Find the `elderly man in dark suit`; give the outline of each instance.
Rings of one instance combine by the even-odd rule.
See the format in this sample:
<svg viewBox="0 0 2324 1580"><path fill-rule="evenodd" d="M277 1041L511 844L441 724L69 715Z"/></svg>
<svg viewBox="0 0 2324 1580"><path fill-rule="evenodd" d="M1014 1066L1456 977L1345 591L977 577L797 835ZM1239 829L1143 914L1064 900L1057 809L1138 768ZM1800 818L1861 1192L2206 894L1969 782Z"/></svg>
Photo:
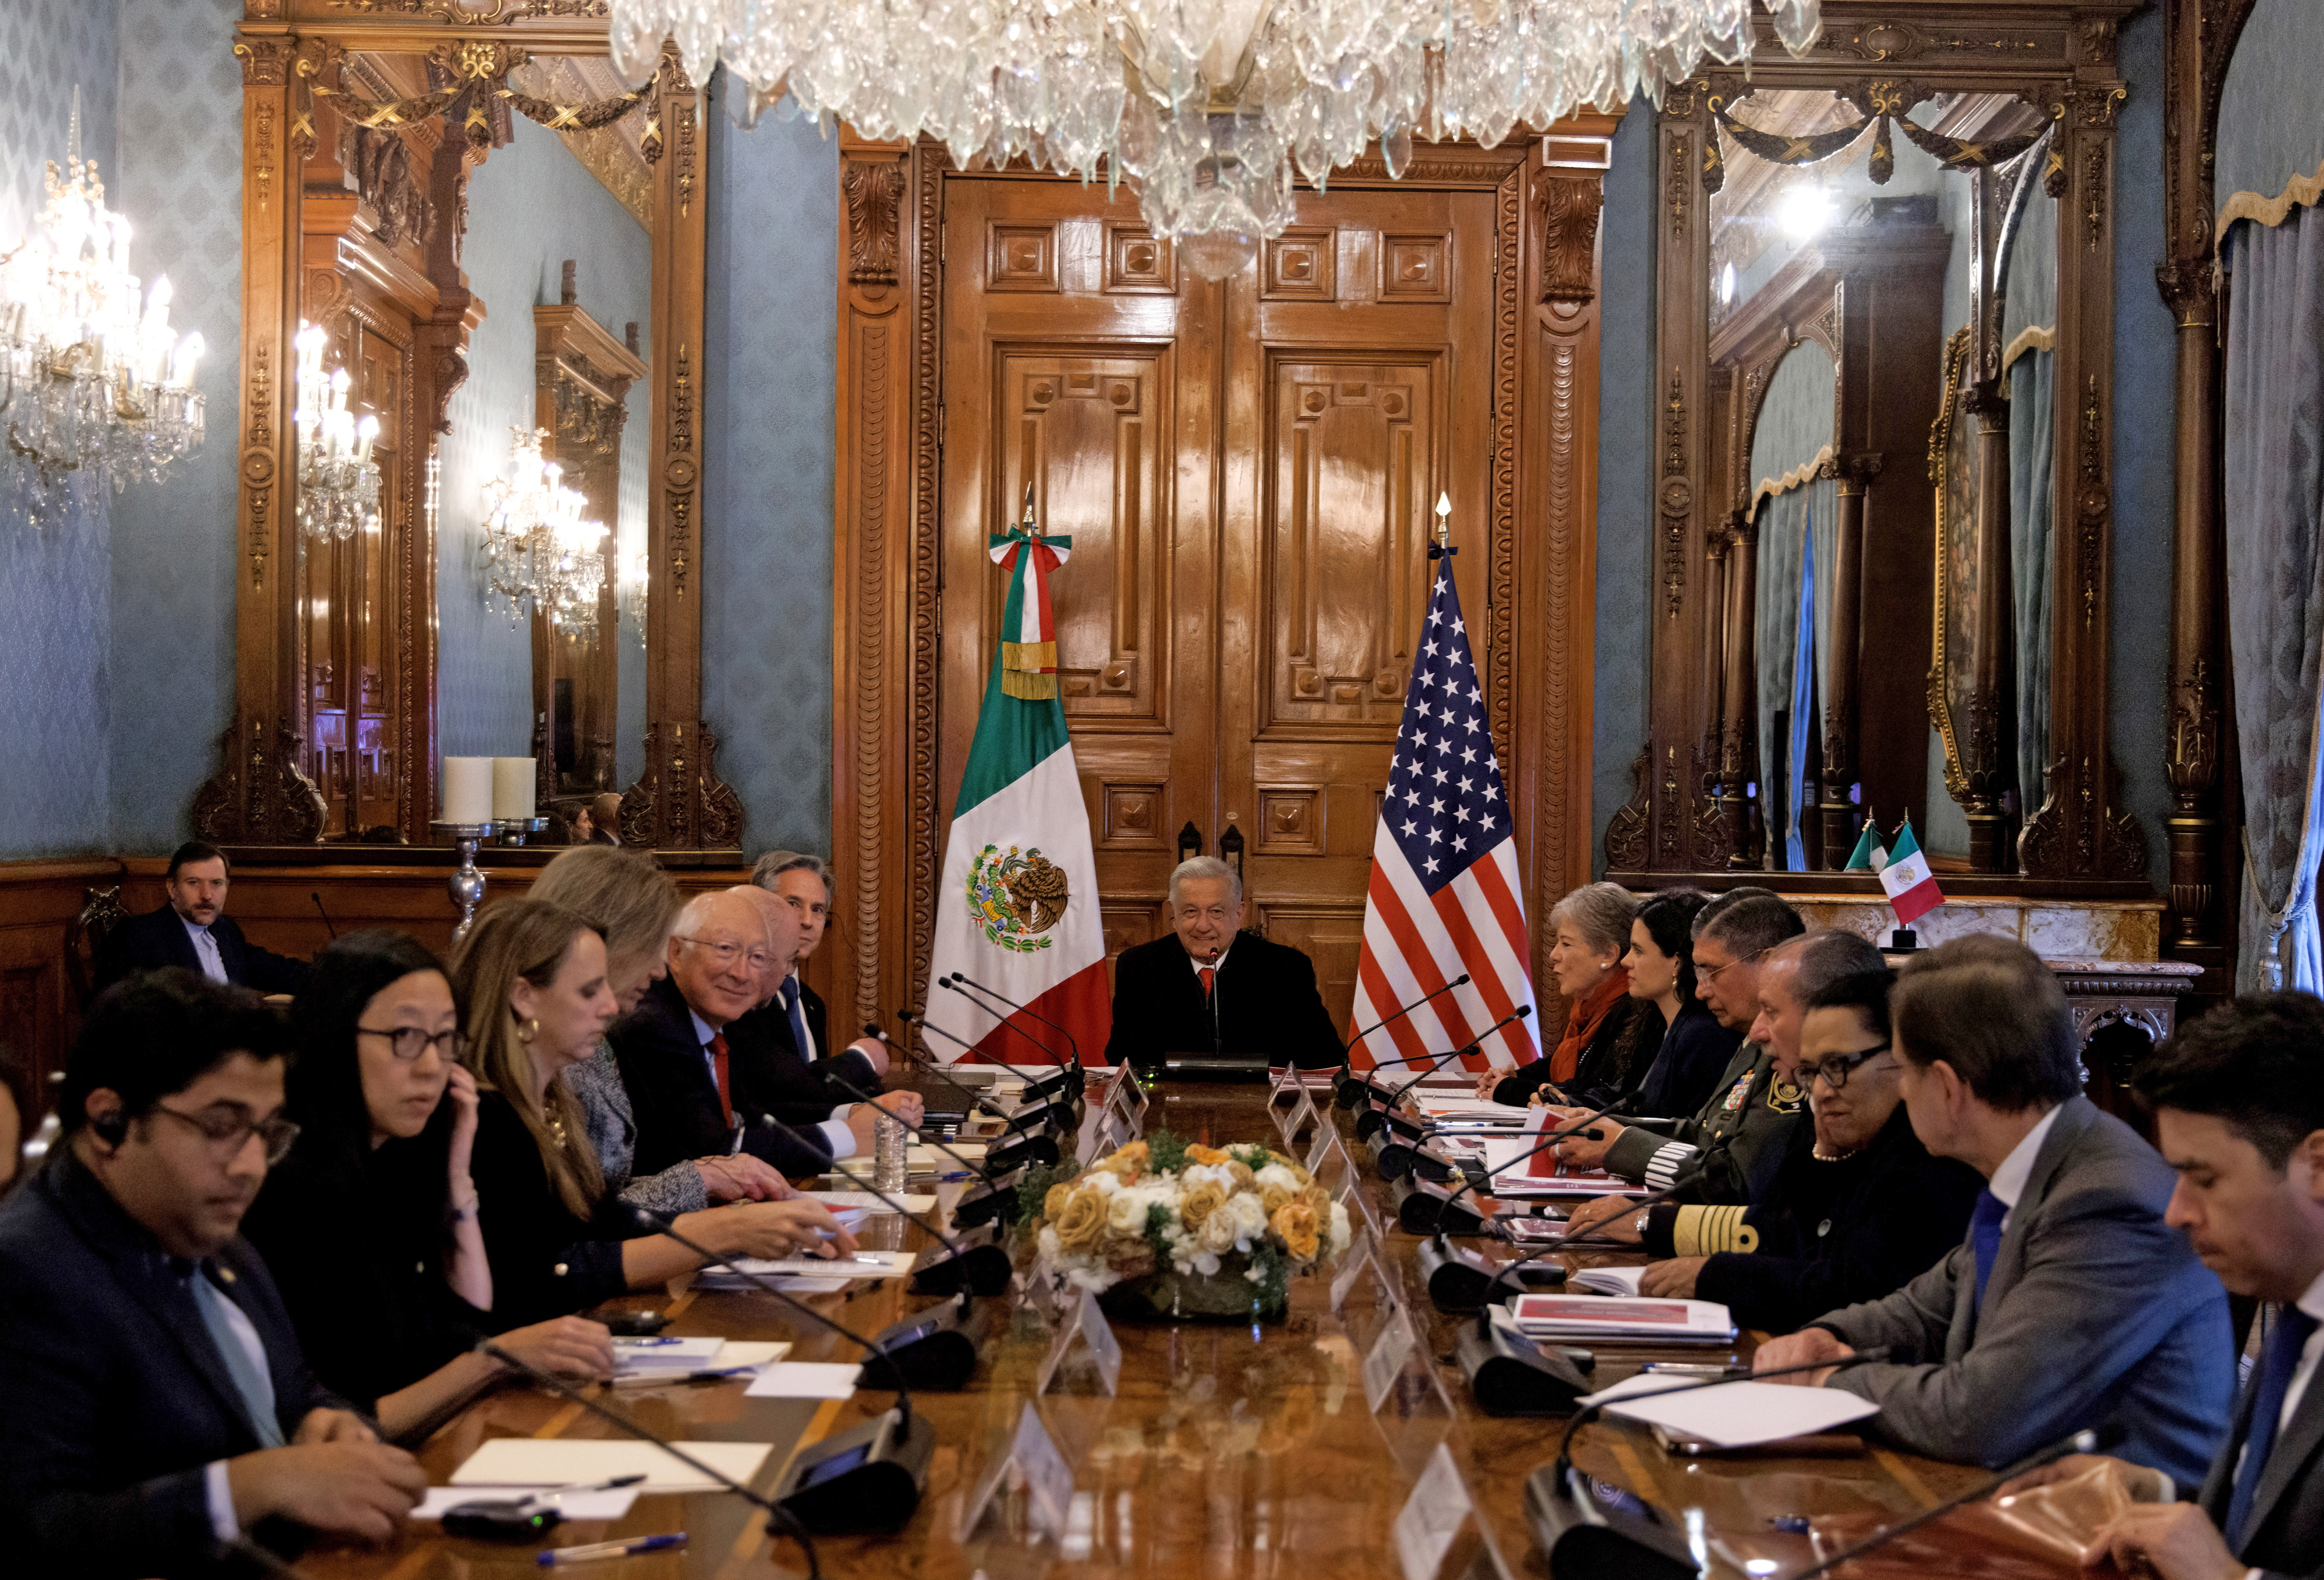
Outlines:
<svg viewBox="0 0 2324 1580"><path fill-rule="evenodd" d="M377 1442L368 1424L314 1383L263 1261L236 1235L241 1217L297 1129L281 1118L287 1029L253 994L172 969L134 978L98 999L70 1060L60 1109L66 1137L37 1177L0 1207L0 1511L18 1573L128 1577L221 1573L220 1548L248 1534L290 1551L309 1529L382 1540L424 1491L427 1478L409 1455Z"/></svg>
<svg viewBox="0 0 2324 1580"><path fill-rule="evenodd" d="M1999 1466L2080 1428L2119 1427L2126 1456L2190 1484L2200 1479L2228 1423L2235 1361L2224 1291L2164 1218L2174 1184L2172 1170L2134 1131L2080 1096L2080 1072L2070 1013L2052 971L2021 944L1996 937L1969 937L1917 956L1900 974L1891 1012L1903 1098L1915 1134L1933 1155L1960 1159L1986 1178L1964 1244L1894 1295L1827 1313L1800 1333L1762 1346L1754 1360L1761 1371L1847 1357L1862 1348L1890 1346L1891 1360L1795 1377L1857 1392L1881 1407L1873 1429L1920 1454Z"/></svg>
<svg viewBox="0 0 2324 1580"><path fill-rule="evenodd" d="M2275 993L2235 1002L2183 1028L2135 1073L2134 1089L2154 1115L2162 1153L2179 1176L2168 1217L2231 1291L2276 1305L2259 1363L2236 1405L2230 1430L2193 1502L2137 1502L2090 1541L2082 1561L2172 1580L2240 1580L2247 1574L2309 1577L2324 1572L2324 1391L2314 1384L2324 1346L2324 1003L2305 993ZM2006 1488L2006 1492L2078 1475L2096 1460L2074 1456Z"/></svg>
<svg viewBox="0 0 2324 1580"><path fill-rule="evenodd" d="M106 939L96 962L96 979L100 990L134 971L179 966L214 980L253 987L263 993L297 994L304 986L310 968L304 962L249 944L236 923L224 914L230 878L227 859L215 847L191 841L174 851L163 879L167 905L121 924Z"/></svg>

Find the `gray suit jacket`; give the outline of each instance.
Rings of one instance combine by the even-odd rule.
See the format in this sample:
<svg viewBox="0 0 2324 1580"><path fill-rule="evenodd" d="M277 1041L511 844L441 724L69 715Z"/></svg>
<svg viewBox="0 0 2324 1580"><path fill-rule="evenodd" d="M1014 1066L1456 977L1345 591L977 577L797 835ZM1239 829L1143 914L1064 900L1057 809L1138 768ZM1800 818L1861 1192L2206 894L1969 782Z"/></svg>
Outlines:
<svg viewBox="0 0 2324 1580"><path fill-rule="evenodd" d="M1895 1358L1840 1373L1831 1382L1879 1404L1876 1429L1914 1452L1998 1468L2071 1431L2113 1422L2126 1434L2114 1452L2196 1485L2227 1430L2236 1377L2225 1292L2180 1234L2162 1221L2175 1176L2155 1151L2126 1126L2078 1095L2061 1107L2005 1232L1981 1301L1977 1298L1974 1254L1966 1239L1932 1269L1885 1300L1845 1308L1816 1321L1857 1349L1890 1345Z"/></svg>
<svg viewBox="0 0 2324 1580"><path fill-rule="evenodd" d="M2324 1576L2324 1378L2312 1378L2290 1421L2279 1431L2255 1491L2247 1535L2236 1555L2240 1561L2272 1575ZM2200 1504L2224 1530L2240 1451L2249 1434L2257 1369L2237 1402L2233 1427L2202 1487Z"/></svg>

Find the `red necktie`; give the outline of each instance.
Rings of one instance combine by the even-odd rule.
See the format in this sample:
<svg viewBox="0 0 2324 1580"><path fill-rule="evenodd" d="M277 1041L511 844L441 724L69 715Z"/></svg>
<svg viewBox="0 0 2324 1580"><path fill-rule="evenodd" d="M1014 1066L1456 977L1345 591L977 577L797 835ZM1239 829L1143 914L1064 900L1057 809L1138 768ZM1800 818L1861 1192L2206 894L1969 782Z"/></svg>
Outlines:
<svg viewBox="0 0 2324 1580"><path fill-rule="evenodd" d="M1210 997L1213 991L1216 973L1213 968L1205 966L1198 968L1198 976L1206 998Z"/></svg>
<svg viewBox="0 0 2324 1580"><path fill-rule="evenodd" d="M733 1116L729 1092L729 1071L728 1047L722 1032L715 1033L708 1045L713 1060L715 1084L724 1121L731 1126Z"/></svg>

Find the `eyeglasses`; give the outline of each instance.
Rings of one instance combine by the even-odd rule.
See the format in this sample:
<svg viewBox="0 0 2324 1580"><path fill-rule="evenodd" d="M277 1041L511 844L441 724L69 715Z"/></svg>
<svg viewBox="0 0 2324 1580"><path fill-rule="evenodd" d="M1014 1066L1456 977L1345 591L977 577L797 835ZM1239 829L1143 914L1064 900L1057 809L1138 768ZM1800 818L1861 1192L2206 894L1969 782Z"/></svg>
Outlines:
<svg viewBox="0 0 2324 1580"><path fill-rule="evenodd" d="M383 1037L389 1041L393 1057L400 1061L410 1063L430 1050L448 1060L457 1035L456 1028L431 1034L418 1027L371 1028L356 1026L357 1034Z"/></svg>
<svg viewBox="0 0 2324 1580"><path fill-rule="evenodd" d="M1889 1051L1892 1042L1885 1041L1878 1044L1850 1053L1831 1055L1815 1063L1801 1062L1794 1072L1803 1091L1821 1079L1829 1089L1836 1092L1844 1089L1852 1072L1874 1058Z"/></svg>
<svg viewBox="0 0 2324 1580"><path fill-rule="evenodd" d="M1763 949L1718 967L1706 969L1698 964L1696 969L1698 982L1716 983L1720 976L1727 970L1756 961L1766 951Z"/></svg>
<svg viewBox="0 0 2324 1580"><path fill-rule="evenodd" d="M169 1116L200 1133L208 1143L213 1154L223 1162L238 1156L254 1133L261 1139L269 1167L281 1162L286 1157L300 1133L300 1125L276 1114L258 1122L217 1112L189 1115L157 1102L152 1111Z"/></svg>
<svg viewBox="0 0 2324 1580"><path fill-rule="evenodd" d="M708 941L678 934L678 941L706 951L722 969L731 968L738 960L744 960L754 970L763 969L772 959L770 952L762 948L747 949L742 945L731 942Z"/></svg>

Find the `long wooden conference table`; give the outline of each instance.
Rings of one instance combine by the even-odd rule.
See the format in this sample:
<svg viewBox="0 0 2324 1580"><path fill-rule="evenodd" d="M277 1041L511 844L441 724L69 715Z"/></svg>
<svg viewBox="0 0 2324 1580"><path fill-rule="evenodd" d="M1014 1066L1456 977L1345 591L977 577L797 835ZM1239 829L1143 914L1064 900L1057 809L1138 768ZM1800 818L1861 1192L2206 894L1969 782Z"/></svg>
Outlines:
<svg viewBox="0 0 2324 1580"><path fill-rule="evenodd" d="M1361 1372L1388 1308L1359 1288L1335 1315L1326 1276L1295 1280L1287 1318L1260 1327L1197 1322L1114 1326L1121 1354L1117 1392L1108 1397L1085 1367L1036 1397L1053 1320L1029 1300L1000 1298L976 1375L963 1392L915 1392L913 1407L935 1423L937 1444L920 1508L899 1535L819 1538L825 1575L1013 1580L1054 1575L1405 1580L1394 1527L1416 1484L1448 1455L1477 1513L1462 1537L1480 1575L1545 1575L1523 1506L1525 1477L1554 1456L1563 1419L1495 1419L1478 1409L1452 1353L1461 1319L1435 1312L1413 1265L1416 1237L1398 1233L1389 1193L1327 1095L1323 1113L1379 1235L1379 1254L1422 1338L1416 1370L1434 1378L1372 1411ZM1686 1458L1666 1454L1641 1427L1600 1419L1578 1436L1575 1463L1677 1515L1711 1575L1757 1580L1801 1567L1812 1549L1777 1524L1807 1515L1868 1530L1929 1506L1984 1474L1877 1447L1846 1456ZM737 1496L707 1493L640 1497L622 1520L573 1522L533 1548L449 1538L434 1522L410 1521L387 1547L316 1548L299 1566L316 1579L465 1580L540 1573L537 1548L685 1530L684 1548L586 1565L604 1580L724 1580L806 1573L802 1551ZM861 1392L844 1401L756 1400L735 1382L595 1390L597 1396L666 1438L773 1443L753 1486L770 1492L798 1449L889 1410L893 1393ZM510 1385L471 1403L418 1450L438 1486L488 1438L618 1437L605 1422L546 1392ZM794 1341L791 1360L850 1361L862 1353L759 1292L691 1291L620 1303L669 1314L670 1334ZM1164 1083L1153 1089L1145 1125L1214 1144L1259 1141L1305 1157L1314 1140L1286 1146L1265 1086ZM974 1529L962 1532L964 1503L1009 1448L1028 1400L1074 1476L1062 1536L1038 1522L1027 1491L1006 1488ZM857 1331L873 1332L933 1301L892 1278L811 1300L814 1306ZM1729 1350L1600 1345L1595 1382L1609 1384L1653 1358L1701 1362L1748 1358L1749 1338ZM862 1225L867 1248L915 1249L926 1232L885 1214ZM2009 1558L1940 1548L1949 1569L1962 1575L2027 1572ZM1895 1574L1930 1563L1926 1540L1881 1567Z"/></svg>

